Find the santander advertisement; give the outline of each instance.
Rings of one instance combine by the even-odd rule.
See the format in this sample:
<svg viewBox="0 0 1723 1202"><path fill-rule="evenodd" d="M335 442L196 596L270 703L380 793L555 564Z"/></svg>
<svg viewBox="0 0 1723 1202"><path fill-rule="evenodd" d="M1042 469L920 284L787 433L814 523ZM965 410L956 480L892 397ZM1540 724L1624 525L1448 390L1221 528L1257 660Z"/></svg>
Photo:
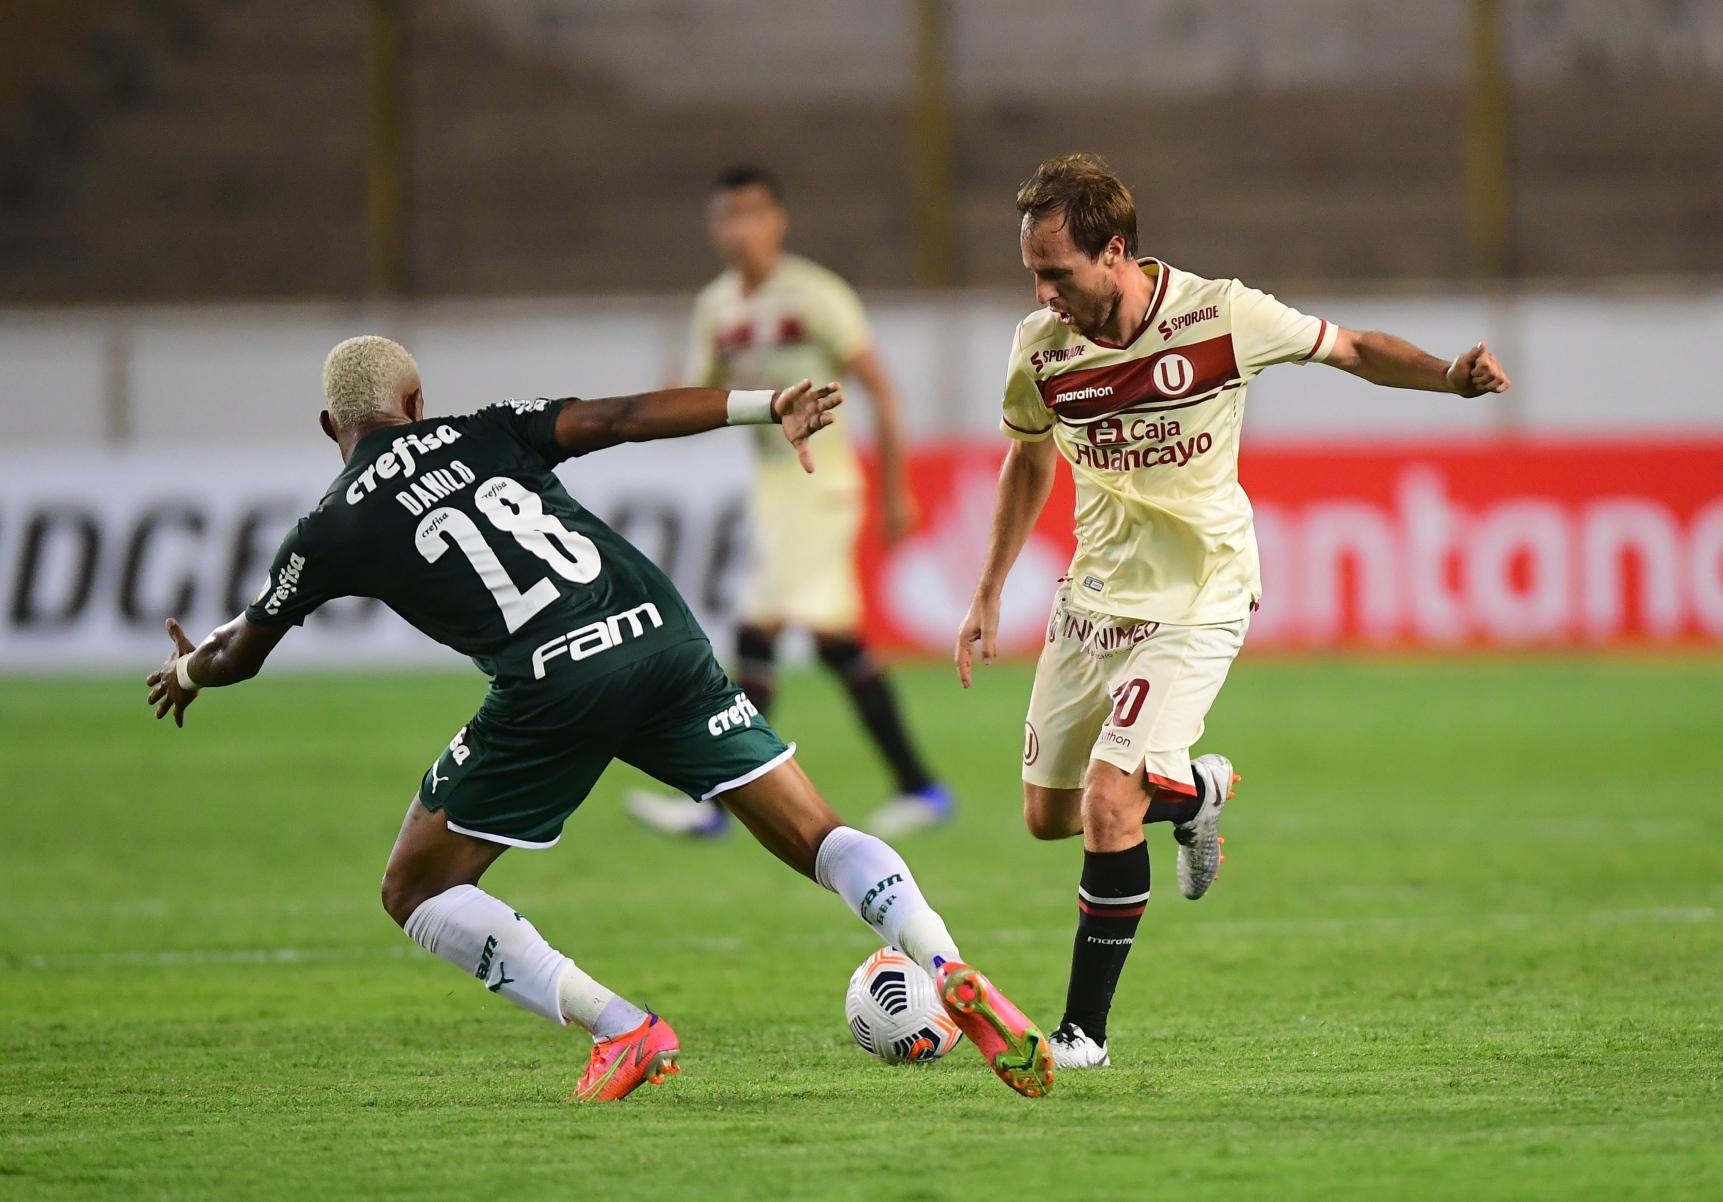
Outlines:
<svg viewBox="0 0 1723 1202"><path fill-rule="evenodd" d="M1265 592L1249 638L1255 648L1450 648L1723 645L1723 437L1698 440L1643 441L1550 439L1314 446L1246 442L1240 474L1255 507ZM859 550L870 634L882 647L948 653L972 589L988 536L995 479L1005 449L1001 440L926 446L911 455L910 476L922 517L917 533L893 548L882 547L872 522ZM1062 465L1056 488L1006 588L1001 621L1001 648L1031 653L1041 641L1053 589L1071 553L1072 482Z"/></svg>

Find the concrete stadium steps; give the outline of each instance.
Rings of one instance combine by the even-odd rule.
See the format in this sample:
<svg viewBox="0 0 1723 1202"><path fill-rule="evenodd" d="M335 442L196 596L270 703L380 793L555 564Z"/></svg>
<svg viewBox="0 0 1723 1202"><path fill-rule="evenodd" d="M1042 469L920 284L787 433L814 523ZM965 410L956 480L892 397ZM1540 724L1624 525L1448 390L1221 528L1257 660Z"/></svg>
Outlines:
<svg viewBox="0 0 1723 1202"><path fill-rule="evenodd" d="M716 167L739 158L760 159L783 173L793 199L796 247L873 288L914 282L908 112L895 98L766 104L729 98L640 109L636 95L596 66L526 56L469 4L422 0L410 6L411 228L414 285L429 295L693 289L714 270L703 232L704 187ZM73 159L56 164L53 202L0 215L0 299L25 301L360 295L368 289L365 225L367 126L362 7L347 0L177 0L197 14L198 41L175 52L140 39L149 86L94 124ZM1259 280L1457 278L1466 270L1462 89L1427 82L1403 89L1058 98L1036 103L978 99L956 111L954 214L960 284L1022 286L1011 201L1017 184L1043 155L1080 147L1104 151L1139 192L1144 248L1197 271L1244 274ZM1723 271L1723 81L1663 79L1631 87L1572 83L1515 96L1516 256L1532 275Z"/></svg>

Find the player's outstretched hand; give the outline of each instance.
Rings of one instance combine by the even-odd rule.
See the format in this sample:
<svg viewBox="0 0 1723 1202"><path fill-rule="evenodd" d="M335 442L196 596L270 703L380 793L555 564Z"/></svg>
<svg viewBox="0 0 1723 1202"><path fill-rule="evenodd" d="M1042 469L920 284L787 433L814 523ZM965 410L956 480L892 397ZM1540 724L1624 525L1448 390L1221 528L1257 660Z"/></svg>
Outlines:
<svg viewBox="0 0 1723 1202"><path fill-rule="evenodd" d="M182 728L184 711L195 698L196 693L189 693L180 687L177 675L177 663L182 656L191 654L196 648L175 618L166 620L167 631L175 646L175 651L169 655L162 666L145 679L149 688L148 703L155 708L155 715L158 720L172 712L176 725Z"/></svg>
<svg viewBox="0 0 1723 1202"><path fill-rule="evenodd" d="M773 412L782 427L784 435L795 450L804 471L811 473L816 469L807 444L809 438L817 431L832 424L835 419L831 411L843 403L841 387L836 381L816 388L810 380L804 380L777 393L773 400Z"/></svg>
<svg viewBox="0 0 1723 1202"><path fill-rule="evenodd" d="M997 656L997 635L1000 613L1000 601L996 598L986 598L978 595L972 601L958 632L954 657L959 680L964 688L970 687L972 680L972 658L974 643L980 641L983 663L991 664Z"/></svg>
<svg viewBox="0 0 1723 1202"><path fill-rule="evenodd" d="M1481 341L1457 357L1449 367L1446 376L1450 389L1462 397L1475 397L1488 393L1504 393L1511 385L1511 381L1496 356Z"/></svg>

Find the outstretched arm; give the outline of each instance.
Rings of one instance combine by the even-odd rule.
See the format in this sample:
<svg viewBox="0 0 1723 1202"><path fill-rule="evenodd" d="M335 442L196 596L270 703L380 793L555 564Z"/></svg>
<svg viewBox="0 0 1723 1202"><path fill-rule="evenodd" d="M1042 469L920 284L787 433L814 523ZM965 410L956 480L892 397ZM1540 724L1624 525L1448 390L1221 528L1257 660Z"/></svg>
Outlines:
<svg viewBox="0 0 1723 1202"><path fill-rule="evenodd" d="M915 521L914 502L908 487L904 463L901 398L876 349L870 346L851 358L846 366L872 399L875 418L875 439L880 471L882 533L887 546L895 545L910 533Z"/></svg>
<svg viewBox="0 0 1723 1202"><path fill-rule="evenodd" d="M149 688L148 703L155 708L157 720L172 712L176 725L183 727L183 713L202 688L232 685L257 675L264 662L289 628L259 625L241 615L209 634L201 645L193 645L176 619L168 618L165 626L176 648L162 666L145 679Z"/></svg>
<svg viewBox="0 0 1723 1202"><path fill-rule="evenodd" d="M1467 398L1506 391L1512 383L1494 354L1480 341L1449 363L1432 356L1403 339L1379 331L1358 332L1340 329L1326 362L1376 385L1441 392L1451 392Z"/></svg>
<svg viewBox="0 0 1723 1202"><path fill-rule="evenodd" d="M1051 438L1034 441L1012 441L998 482L992 528L986 558L968 611L958 632L954 657L960 681L965 689L971 685L973 644L980 640L983 663L991 663L997 654L997 632L1003 586L1049 496L1056 472L1057 450Z"/></svg>
<svg viewBox="0 0 1723 1202"><path fill-rule="evenodd" d="M817 387L805 380L772 395L768 404L762 392L756 405L753 394L705 388L675 388L629 396L584 400L563 405L556 419L556 440L564 452L574 455L625 443L679 437L708 431L732 424L779 424L808 472L815 470L806 445L810 435L833 422L832 412L843 400L840 385L832 383Z"/></svg>

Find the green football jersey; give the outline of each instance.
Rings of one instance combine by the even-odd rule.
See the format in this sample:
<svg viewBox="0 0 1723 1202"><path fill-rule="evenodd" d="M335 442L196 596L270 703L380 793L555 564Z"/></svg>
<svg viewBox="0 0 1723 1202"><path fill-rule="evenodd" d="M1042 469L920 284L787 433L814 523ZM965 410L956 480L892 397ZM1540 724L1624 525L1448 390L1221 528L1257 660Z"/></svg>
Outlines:
<svg viewBox="0 0 1723 1202"><path fill-rule="evenodd" d="M366 435L318 505L287 534L276 555L267 587L245 611L250 622L277 627L299 624L322 603L345 596L376 597L425 635L472 658L500 687L560 690L704 634L671 582L647 557L571 498L551 468L567 456L554 439L556 416L566 401L538 400L501 403L470 414L383 428Z"/></svg>

